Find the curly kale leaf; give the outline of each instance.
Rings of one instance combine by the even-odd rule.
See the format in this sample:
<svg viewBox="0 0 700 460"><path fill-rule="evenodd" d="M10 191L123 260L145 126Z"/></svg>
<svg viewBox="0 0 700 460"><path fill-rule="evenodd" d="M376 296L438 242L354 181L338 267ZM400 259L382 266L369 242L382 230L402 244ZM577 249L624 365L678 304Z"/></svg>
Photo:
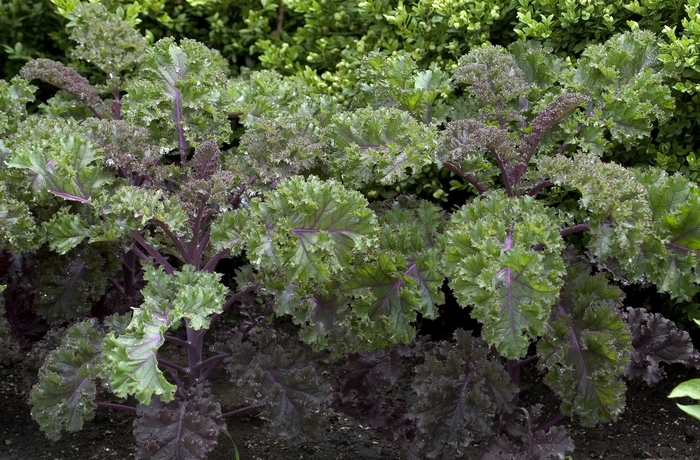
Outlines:
<svg viewBox="0 0 700 460"><path fill-rule="evenodd" d="M227 94L221 91L226 87L227 64L218 53L193 40L183 38L178 45L173 38L165 38L150 47L140 61L139 71L127 88L128 94L122 99L124 119L135 125L148 127L155 138L164 146L178 145L182 151L186 143L195 146L208 139L220 144L228 141L231 134L228 112L230 104Z"/></svg>
<svg viewBox="0 0 700 460"><path fill-rule="evenodd" d="M98 331L94 318L74 325L66 331L60 346L49 354L39 373L39 381L33 388L31 394L32 416L51 440L59 440L61 431L78 431L82 429L84 421L94 418L96 384L95 381L101 368L101 344L104 334Z"/></svg>
<svg viewBox="0 0 700 460"><path fill-rule="evenodd" d="M632 350L629 329L618 313L623 294L618 288L609 285L603 274L589 275L589 267L582 265L569 266L567 280L562 290L559 302L538 346L539 366L548 371L544 381L562 398L561 410L566 415L578 415L583 425L592 425L600 421L614 420L624 409L626 387L620 377L627 367Z"/></svg>
<svg viewBox="0 0 700 460"><path fill-rule="evenodd" d="M561 156L538 159L538 167L554 184L573 186L581 193L580 205L590 213L589 227L590 239L587 246L600 264L614 257L628 270L634 270L640 246L650 233L651 227L651 212L643 186L637 179L632 171L614 163L604 163L592 155L582 155L572 159Z"/></svg>
<svg viewBox="0 0 700 460"><path fill-rule="evenodd" d="M414 337L415 330L411 323L415 321L418 311L424 318L434 318L437 313L437 305L444 303L441 289L444 278L444 271L441 264L443 249L439 236L445 226L444 216L436 207L426 202L421 202L417 209L412 210L396 208L380 215L380 251L359 266L346 286L346 293L354 298L353 312L364 320L362 326L366 334L370 329L373 333L369 339L372 349L401 342L406 343ZM355 335L362 336L362 331L358 330Z"/></svg>
<svg viewBox="0 0 700 460"><path fill-rule="evenodd" d="M330 161L330 170L336 172L341 180L351 188L358 188L376 182L387 185L393 184L409 177L408 169L412 173L418 172L425 166L433 163L435 151L437 146L434 126L426 126L419 123L407 113L398 109L380 108L376 109L366 108L351 112L342 112L334 116L324 132L333 142L335 152Z"/></svg>
<svg viewBox="0 0 700 460"><path fill-rule="evenodd" d="M568 86L590 97L592 101L587 114L579 114L575 123L570 126L571 134L578 130L580 124L583 128L579 135L572 137L585 150L601 155L610 149L611 143L605 141L609 139L630 147L639 140L650 135L654 123L662 123L673 114L674 99L668 86L664 84L664 76L661 70L662 64L659 58L659 42L656 36L650 32L637 30L632 32L616 35L603 44L588 46L579 59L576 67L568 78Z"/></svg>
<svg viewBox="0 0 700 460"><path fill-rule="evenodd" d="M251 203L248 209L248 223L245 228L245 218L236 218L236 214L226 213L220 217L220 223L215 223L212 233L212 243L218 248L229 247L229 235L236 241L240 238L246 241L247 255L251 262L271 278L280 278L283 283L305 282L311 280L326 282L346 269L354 258L354 252L367 250L375 244L377 229L376 216L367 207L367 201L361 194L351 191L334 181L322 181L313 175L307 178L297 176L285 182L265 196L265 200L257 200ZM238 223L236 232L227 232L219 226L232 219Z"/></svg>
<svg viewBox="0 0 700 460"><path fill-rule="evenodd" d="M300 174L315 165L323 155L324 143L320 135L320 128L318 122L310 116L297 115L272 119L258 119L253 121L240 140L240 145L236 153L227 157L226 169L234 174L242 182L247 182L251 177L255 177L255 184L274 185L296 174Z"/></svg>
<svg viewBox="0 0 700 460"><path fill-rule="evenodd" d="M274 71L264 70L250 73L242 77L230 81L226 91L232 102L232 112L241 118L241 122L246 126L251 126L258 118L272 119L289 116L300 115L314 116L318 109L310 98L310 86L299 79L293 78L286 78Z"/></svg>
<svg viewBox="0 0 700 460"><path fill-rule="evenodd" d="M5 184L0 181L0 247L19 253L27 252L33 249L37 249L42 239L36 228L34 217L30 212L30 208L24 202L14 199L10 194Z"/></svg>
<svg viewBox="0 0 700 460"><path fill-rule="evenodd" d="M25 172L33 189L38 190L46 190L55 195L68 200L89 204L93 204L94 200L112 181L109 175L102 165L102 160L95 145L80 134L64 133L54 139L50 149L46 149L39 145L20 145L7 162L7 167L20 169ZM56 124L57 129L61 123Z"/></svg>
<svg viewBox="0 0 700 460"><path fill-rule="evenodd" d="M215 448L219 433L227 428L221 413L221 406L214 398L208 385L201 384L192 388L178 388L173 401L163 402L158 396L154 397L148 405L137 404L137 417L134 423L134 434L139 449L136 455L137 459L189 460L205 458L207 453Z"/></svg>
<svg viewBox="0 0 700 460"><path fill-rule="evenodd" d="M490 355L488 347L481 340L471 337L468 332L458 329L455 333L456 344L443 342L425 357L425 362L417 367L413 387L419 399L409 410L409 417L415 421L417 428L417 444L424 454L423 458L443 460L465 458L465 449L475 441L482 441L492 436L496 428L499 412L511 413L510 402L517 390L496 357Z"/></svg>
<svg viewBox="0 0 700 460"><path fill-rule="evenodd" d="M244 342L232 343L232 358L228 368L239 386L247 385L246 397L250 403L264 406L260 416L267 420L275 434L288 438L313 435L321 425L325 415L325 410L331 400L331 386L322 379L312 363L310 352L299 343L285 337L275 337L271 331L265 331Z"/></svg>
<svg viewBox="0 0 700 460"><path fill-rule="evenodd" d="M521 177L526 171L534 154L549 131L586 100L585 96L575 93L565 93L560 95L539 111L529 125L527 132L520 140L516 138L504 128L489 125L481 121L472 119L452 121L441 135L441 148L438 156L441 161L461 170L463 175L470 174L478 181L483 180L490 184L497 170L492 161L496 162L505 183L506 190L510 196L518 194L517 186ZM483 157L487 151L493 158Z"/></svg>
<svg viewBox="0 0 700 460"><path fill-rule="evenodd" d="M15 132L18 126L27 116L27 103L34 101L37 88L18 76L9 81L0 80L0 139ZM0 169L2 169L2 157L0 154Z"/></svg>
<svg viewBox="0 0 700 460"><path fill-rule="evenodd" d="M78 43L72 52L73 57L84 60L96 66L112 79L119 77L122 72L132 70L140 56L145 53L147 45L146 39L140 34L127 22L122 19L116 14L109 12L105 5L98 3L80 3L73 11L71 15L71 22L67 25L70 29L70 38ZM116 41L115 37L120 37Z"/></svg>
<svg viewBox="0 0 700 460"><path fill-rule="evenodd" d="M454 71L452 79L454 83L466 85L466 91L474 100L466 102L470 107L466 116L461 118L473 118L488 122L497 121L504 123L512 121L523 121L523 115L519 102L520 98L525 96L531 91L532 85L525 80L525 75L513 56L500 46L488 46L474 49L459 59L458 64Z"/></svg>
<svg viewBox="0 0 700 460"><path fill-rule="evenodd" d="M645 239L630 271L632 279L652 282L662 291L682 300L689 300L698 290L700 267L696 251L700 248L700 189L681 175L670 176L659 169L637 172L636 176L645 189L652 215L651 231Z"/></svg>
<svg viewBox="0 0 700 460"><path fill-rule="evenodd" d="M659 314L653 314L642 308L628 308L623 318L629 326L632 337L632 346L634 350L632 354L631 361L624 374L627 379L641 378L651 386L659 382L666 374L663 368L658 365L663 362L668 364L681 363L688 367L700 368L700 354L694 348L689 334L685 331L680 331L672 321L664 318Z"/></svg>
<svg viewBox="0 0 700 460"><path fill-rule="evenodd" d="M474 305L473 314L483 325L482 337L503 355L512 358L524 356L531 340L542 334L553 305L555 305L565 272L561 254L563 242L559 234L561 220L554 210L548 209L530 197L509 198L501 191L489 193L481 199L466 205L452 217L445 234L447 276L458 300L463 305ZM537 251L532 247L541 244L544 249Z"/></svg>

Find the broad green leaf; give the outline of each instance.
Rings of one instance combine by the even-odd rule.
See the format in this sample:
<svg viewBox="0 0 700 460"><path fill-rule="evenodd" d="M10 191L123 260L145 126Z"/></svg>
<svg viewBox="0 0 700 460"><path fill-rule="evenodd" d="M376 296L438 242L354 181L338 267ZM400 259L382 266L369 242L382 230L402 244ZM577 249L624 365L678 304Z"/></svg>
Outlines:
<svg viewBox="0 0 700 460"><path fill-rule="evenodd" d="M62 430L72 432L81 430L84 422L94 417L96 386L95 382L101 367L101 342L104 335L96 330L97 321L91 319L74 325L66 331L60 346L49 354L39 373L39 381L31 390L32 415L50 440L60 440Z"/></svg>
<svg viewBox="0 0 700 460"><path fill-rule="evenodd" d="M113 181L101 164L101 159L94 145L86 138L79 134L63 134L48 148L36 145L25 148L20 147L7 163L7 167L23 169L29 177L32 188L36 190L46 190L55 195L64 199L93 205L95 199Z"/></svg>
<svg viewBox="0 0 700 460"><path fill-rule="evenodd" d="M473 314L483 325L482 337L507 358L516 358L524 356L531 340L542 334L562 283L564 267L561 255L564 243L559 235L561 220L555 212L529 197L509 198L500 190L468 204L453 215L445 234L447 276L458 300L463 306L474 305ZM542 250L533 250L535 245L543 245Z"/></svg>
<svg viewBox="0 0 700 460"><path fill-rule="evenodd" d="M307 179L297 176L279 186L262 201L251 202L251 219L256 225L252 230L258 230L260 223L265 223L266 233L254 232L246 236L247 242L247 253L249 260L267 273L275 273L288 283L309 281L326 282L336 275L348 269L356 251L362 253L372 248L375 243L377 228L376 217L367 207L367 200L357 192L351 191L334 181L322 181L313 175Z"/></svg>
<svg viewBox="0 0 700 460"><path fill-rule="evenodd" d="M210 238L210 242L217 251L226 248L230 249L231 255L239 254L244 248L247 240L251 233L264 232L264 227L252 220L249 211L244 208L231 211L220 214L212 224Z"/></svg>
<svg viewBox="0 0 700 460"><path fill-rule="evenodd" d="M188 231L187 216L178 200L163 195L162 191L132 186L122 186L110 196L105 198L100 204L102 221L103 225L98 228L92 229L93 234L91 238L96 241L105 240L109 241L117 239L128 234L130 230L140 230L153 220L157 220L166 223L171 231L179 236Z"/></svg>
<svg viewBox="0 0 700 460"><path fill-rule="evenodd" d="M113 332L106 337L103 346L105 369L105 375L112 391L117 395L124 398L133 394L143 405L148 405L153 394L160 395L163 401L171 401L177 387L169 383L158 368L157 361L157 353L164 340L164 334L174 322L168 317L172 310L170 302L175 293L172 289L172 276L161 269L156 269L146 266L144 278L148 283L142 291L145 300L139 308L134 308L131 322L125 331L118 335Z"/></svg>
<svg viewBox="0 0 700 460"><path fill-rule="evenodd" d="M90 230L84 223L80 215L74 214L70 214L67 208L63 208L49 221L44 223L43 226L46 230L46 235L50 248L60 254L64 254L79 245L84 239L90 235Z"/></svg>
<svg viewBox="0 0 700 460"><path fill-rule="evenodd" d="M670 176L658 169L637 172L637 178L645 188L647 198L652 214L651 231L642 244L634 265L630 272L633 279L654 282L661 291L683 300L689 300L698 290L700 263L696 252L700 247L700 189L681 175Z"/></svg>
<svg viewBox="0 0 700 460"><path fill-rule="evenodd" d="M583 425L592 425L600 421L615 420L624 409L626 385L620 377L628 366L632 350L629 329L618 313L623 294L617 287L609 285L603 274L589 275L589 267L575 264L568 269L568 279L562 290L560 301L553 313L552 320L538 345L539 365L547 370L546 383L562 398L561 411L568 416L578 415Z"/></svg>
<svg viewBox="0 0 700 460"><path fill-rule="evenodd" d="M568 125L573 142L577 143L585 150L601 155L611 149L613 143L601 140L611 139L620 144L631 147L642 138L649 137L653 126L666 121L673 113L674 99L661 71L662 64L659 58L659 40L652 32L637 30L631 32L615 35L603 44L588 46L577 62L576 68L565 79L567 86L590 97L592 102L587 113L579 113L574 123ZM598 136L590 135L578 136L574 135L580 122Z"/></svg>
<svg viewBox="0 0 700 460"><path fill-rule="evenodd" d="M359 268L353 275L352 279L348 285L349 294L354 295L353 307L357 314L368 318L372 329L382 332L376 334L376 339L372 343L373 347L379 348L397 343L407 343L415 336L415 330L411 324L417 317L416 312L431 312L430 317L435 315L433 304L421 305L421 299L417 294L419 289L416 280L410 275L420 270L416 264L407 264L402 255L382 252L372 257L370 263Z"/></svg>
<svg viewBox="0 0 700 460"><path fill-rule="evenodd" d="M408 113L395 109L379 108L379 109L365 108L352 112L340 113L334 116L326 130L326 134L334 143L335 154L330 163L330 167L347 186L356 188L376 182L387 185L393 184L407 178L409 174L418 172L425 166L433 163L437 145L434 127L419 124Z"/></svg>

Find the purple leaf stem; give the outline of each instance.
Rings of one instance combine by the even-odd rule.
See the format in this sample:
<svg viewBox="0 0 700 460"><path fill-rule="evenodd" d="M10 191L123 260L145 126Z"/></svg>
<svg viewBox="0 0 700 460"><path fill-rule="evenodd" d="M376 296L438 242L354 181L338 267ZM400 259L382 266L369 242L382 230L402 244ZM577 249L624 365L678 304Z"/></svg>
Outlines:
<svg viewBox="0 0 700 460"><path fill-rule="evenodd" d="M136 293L135 288L137 281L136 255L132 248L124 254L122 264L122 272L124 288L124 293L129 296L134 296Z"/></svg>
<svg viewBox="0 0 700 460"><path fill-rule="evenodd" d="M94 401L95 406L106 408L118 410L126 412L136 414L136 408L134 407L113 403L110 403L98 401Z"/></svg>
<svg viewBox="0 0 700 460"><path fill-rule="evenodd" d="M485 193L488 189L483 185L478 182L473 174L464 174L459 167L449 162L444 162L443 165L448 169L464 179L474 186L477 191L481 194Z"/></svg>
<svg viewBox="0 0 700 460"><path fill-rule="evenodd" d="M135 230L131 230L130 235L140 244L141 244L148 253L150 255L161 265L168 274L173 275L175 271L171 264L151 245L144 239L142 235ZM143 260L147 260L147 257L141 257L146 255L142 253L140 255L137 253Z"/></svg>
<svg viewBox="0 0 700 460"><path fill-rule="evenodd" d="M234 205L240 198L244 192L247 188L249 186L254 182L257 176L253 174L249 179L246 184L242 185L237 192L229 201L229 205Z"/></svg>
<svg viewBox="0 0 700 460"><path fill-rule="evenodd" d="M159 364L161 364L167 368L168 368L179 371L183 374L189 374L188 369L182 366L172 362L164 358L158 357L157 360Z"/></svg>
<svg viewBox="0 0 700 460"><path fill-rule="evenodd" d="M200 270L201 256L199 249L201 247L199 238L202 225L208 216L206 212L206 205L209 200L201 199L194 221L192 238L188 245L190 259L196 262L195 267Z"/></svg>
<svg viewBox="0 0 700 460"><path fill-rule="evenodd" d="M181 155L181 163L183 166L186 162L186 159L184 131L182 124L182 117L181 94L179 88L175 88L175 95L174 99L175 105L175 119L178 136L178 145Z"/></svg>
<svg viewBox="0 0 700 460"><path fill-rule="evenodd" d="M230 297L225 303L222 308L222 312L226 310L234 303L239 300L244 296L257 288L257 284L249 286L238 292Z"/></svg>
<svg viewBox="0 0 700 460"><path fill-rule="evenodd" d="M164 336L164 340L182 347L187 349L191 347L192 345L188 342L175 337L167 334L165 335Z"/></svg>
<svg viewBox="0 0 700 460"><path fill-rule="evenodd" d="M108 280L112 286L116 288L121 294L125 294L125 290L124 287L122 287L116 279L112 278L108 278Z"/></svg>
<svg viewBox="0 0 700 460"><path fill-rule="evenodd" d="M226 419L235 416L243 414L263 408L263 406L259 405L250 405L252 406L248 406L241 408L222 414L222 418Z"/></svg>
<svg viewBox="0 0 700 460"><path fill-rule="evenodd" d="M182 382L177 373L175 370L169 367L166 367L167 370L173 379L176 385L178 386L182 386Z"/></svg>
<svg viewBox="0 0 700 460"><path fill-rule="evenodd" d="M575 233L586 231L589 229L589 223L584 223L580 224L577 224L573 226L564 228L560 231L560 235L562 236L566 236Z"/></svg>
<svg viewBox="0 0 700 460"><path fill-rule="evenodd" d="M195 259L199 261L202 257L204 253L209 242L210 236L210 231L208 230L206 231L205 231L201 239L197 248L196 247L196 252Z"/></svg>
<svg viewBox="0 0 700 460"><path fill-rule="evenodd" d="M544 431L548 430L552 427L562 419L564 418L564 415L560 413L552 419L536 429L535 431Z"/></svg>
<svg viewBox="0 0 700 460"><path fill-rule="evenodd" d="M682 246L672 242L671 242L666 245L670 248L671 248L679 250L685 253L688 253L692 251L688 248L684 246Z"/></svg>
<svg viewBox="0 0 700 460"><path fill-rule="evenodd" d="M220 260L228 255L231 249L227 248L218 252L208 261L204 264L203 271L213 272L217 265ZM208 237L208 231L207 234Z"/></svg>
<svg viewBox="0 0 700 460"><path fill-rule="evenodd" d="M189 320L185 318L185 322L188 341L191 345L191 346L187 348L189 369L187 373L189 377L189 384L192 385L201 381L201 376L202 374L200 364L202 360L202 356L204 337L207 329L195 330L189 327Z"/></svg>
<svg viewBox="0 0 700 460"><path fill-rule="evenodd" d="M545 180L531 188L529 192L528 193L529 196L535 196L543 189L549 186L554 185L552 184L554 183L549 180Z"/></svg>
<svg viewBox="0 0 700 460"><path fill-rule="evenodd" d="M506 190L507 196L511 197L515 196L510 178L508 173L505 168L505 165L502 159L495 150L489 149L496 161L502 177L504 184Z"/></svg>
<svg viewBox="0 0 700 460"><path fill-rule="evenodd" d="M201 368L207 367L202 374L200 380L202 381L206 380L213 370L230 355L226 354L221 354L210 358L202 362L198 366Z"/></svg>
<svg viewBox="0 0 700 460"><path fill-rule="evenodd" d="M157 226L161 228L171 240L182 256L186 264L195 265L195 261L191 258L189 252L185 248L182 243L179 239L169 228L167 224L163 222L153 218L153 223Z"/></svg>

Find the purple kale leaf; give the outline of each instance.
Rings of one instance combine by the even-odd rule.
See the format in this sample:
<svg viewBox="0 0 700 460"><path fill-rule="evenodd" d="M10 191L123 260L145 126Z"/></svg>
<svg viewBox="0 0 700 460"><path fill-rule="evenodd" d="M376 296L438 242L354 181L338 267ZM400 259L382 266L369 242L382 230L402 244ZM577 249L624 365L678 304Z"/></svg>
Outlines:
<svg viewBox="0 0 700 460"><path fill-rule="evenodd" d="M417 444L424 453L423 458L443 460L465 458L467 448L475 441L484 440L494 435L499 413L512 411L510 404L517 390L510 380L501 363L491 354L486 344L463 330L456 330L455 335L456 343L444 342L425 358L425 363L418 366L413 388L419 398L410 411L410 417L415 421L418 431Z"/></svg>
<svg viewBox="0 0 700 460"><path fill-rule="evenodd" d="M158 396L153 397L148 406L137 405L137 417L134 423L134 433L139 449L136 455L136 459L167 460L194 460L203 459L216 445L219 432L227 428L222 417L220 404L215 401L211 392L207 385L203 384L193 388L179 388L172 402L163 403Z"/></svg>
<svg viewBox="0 0 700 460"><path fill-rule="evenodd" d="M542 406L538 404L531 407L529 411L523 408L518 411L522 424L517 418L507 425L505 430L507 434L502 435L492 441L482 455L481 460L563 460L567 454L574 451L574 443L567 431L561 427L551 427L546 430L535 428L534 424L541 414Z"/></svg>
<svg viewBox="0 0 700 460"><path fill-rule="evenodd" d="M630 328L633 350L631 361L624 374L627 379L642 378L651 386L659 382L665 375L664 369L660 367L659 363L663 362L668 364L681 363L689 367L700 368L700 355L694 348L689 335L686 331L680 331L672 321L664 318L659 314L653 314L642 308L629 308L623 316Z"/></svg>
<svg viewBox="0 0 700 460"><path fill-rule="evenodd" d="M286 438L295 438L314 435L325 417L325 410L331 402L331 388L311 362L313 355L306 347L292 339L270 330L264 331L244 341L242 333L238 335L239 343L235 343L235 337L229 342L232 346L232 356L227 368L239 386L247 385L246 399L252 404L262 406L260 417L268 421L268 428L278 436Z"/></svg>
<svg viewBox="0 0 700 460"><path fill-rule="evenodd" d="M86 105L93 113L97 118L101 118L100 114L98 110L102 100L94 87L92 87L87 79L74 70L66 66L59 62L48 59L34 59L26 64L20 71L20 75L27 80L39 79L48 83L67 92Z"/></svg>

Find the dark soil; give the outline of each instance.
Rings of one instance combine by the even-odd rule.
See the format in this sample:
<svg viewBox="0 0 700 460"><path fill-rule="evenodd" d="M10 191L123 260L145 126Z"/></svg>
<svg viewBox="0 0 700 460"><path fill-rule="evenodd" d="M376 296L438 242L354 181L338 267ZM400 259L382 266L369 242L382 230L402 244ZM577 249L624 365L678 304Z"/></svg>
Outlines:
<svg viewBox="0 0 700 460"><path fill-rule="evenodd" d="M572 456L573 460L594 459L621 460L625 459L668 460L700 459L700 422L685 415L667 396L673 387L682 381L696 377L698 373L686 371L683 367L671 367L668 378L651 389L642 382L631 382L628 387L626 412L615 422L592 427L583 427L567 417L561 423L569 430L577 449ZM112 410L98 409L94 420L86 423L83 431L64 435L60 441L54 443L46 439L30 416L30 409L26 404L27 378L21 359L0 359L0 401L4 404L0 416L0 460L60 460L133 459L136 448L131 431L133 415ZM333 414L321 438L308 441L298 439L289 444L265 434L263 421L253 415L226 420L231 439L221 434L218 448L208 457L213 460L235 460L234 441L242 460L284 460L301 459L334 460L344 459L397 460L405 458L397 448L372 430L363 428L346 416ZM534 366L529 366L523 374L521 398L525 404L541 403L550 408L550 413L556 412L558 405L556 398L542 382ZM214 391L220 396L223 412L233 410L243 405L238 388L226 381L225 375L221 373L213 378Z"/></svg>

